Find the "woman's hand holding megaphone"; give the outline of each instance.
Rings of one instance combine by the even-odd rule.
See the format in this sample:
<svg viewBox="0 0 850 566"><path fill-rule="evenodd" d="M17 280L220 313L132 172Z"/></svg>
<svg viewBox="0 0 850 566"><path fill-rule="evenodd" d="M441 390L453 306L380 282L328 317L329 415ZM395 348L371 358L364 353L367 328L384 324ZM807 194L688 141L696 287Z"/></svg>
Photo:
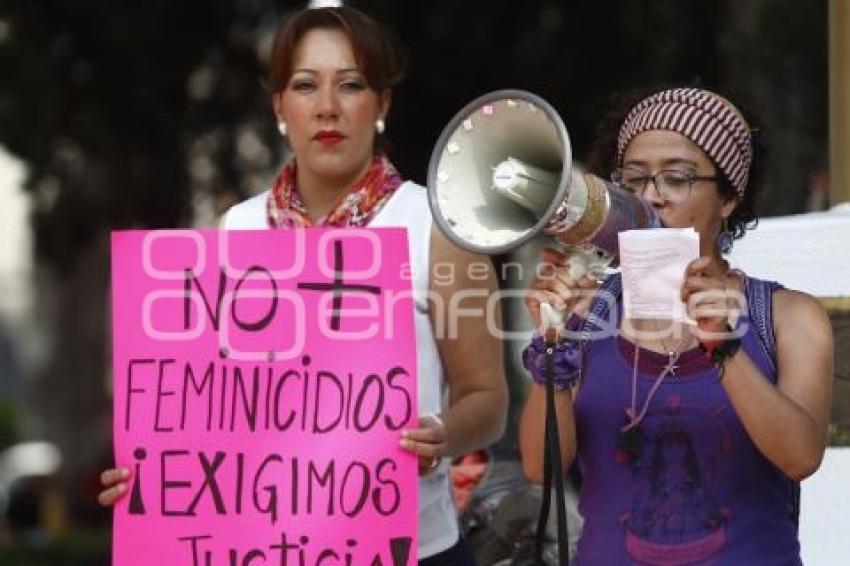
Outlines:
<svg viewBox="0 0 850 566"><path fill-rule="evenodd" d="M525 298L525 304L534 325L547 341L555 341L562 330L564 317L574 314L584 317L599 286L599 282L587 272L580 259L551 248L543 248L540 253L541 264ZM558 314L553 317L553 311Z"/></svg>

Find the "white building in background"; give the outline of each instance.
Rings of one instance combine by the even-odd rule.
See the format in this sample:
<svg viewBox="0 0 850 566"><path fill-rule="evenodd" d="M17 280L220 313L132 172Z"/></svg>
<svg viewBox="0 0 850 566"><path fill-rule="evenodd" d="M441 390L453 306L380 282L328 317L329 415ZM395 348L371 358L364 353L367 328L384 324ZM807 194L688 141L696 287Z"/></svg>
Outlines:
<svg viewBox="0 0 850 566"><path fill-rule="evenodd" d="M730 262L752 276L778 281L789 288L805 292L820 298L850 298L850 203L843 203L827 211L761 219L757 228L748 232L744 238L735 243L730 258Z"/></svg>
<svg viewBox="0 0 850 566"><path fill-rule="evenodd" d="M33 299L31 279L33 263L33 242L31 225L29 221L30 209L30 196L24 193L23 188L26 172L24 164L0 146L0 320L8 324L14 324L30 313Z"/></svg>

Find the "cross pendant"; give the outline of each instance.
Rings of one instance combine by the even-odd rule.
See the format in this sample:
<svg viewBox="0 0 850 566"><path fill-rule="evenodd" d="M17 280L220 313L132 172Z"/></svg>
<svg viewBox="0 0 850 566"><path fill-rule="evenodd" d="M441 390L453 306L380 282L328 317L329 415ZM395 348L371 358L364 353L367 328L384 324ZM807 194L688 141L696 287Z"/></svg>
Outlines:
<svg viewBox="0 0 850 566"><path fill-rule="evenodd" d="M679 357L674 353L669 353L668 363L665 365L664 370L665 372L672 375L675 375L677 370L679 366L676 363Z"/></svg>

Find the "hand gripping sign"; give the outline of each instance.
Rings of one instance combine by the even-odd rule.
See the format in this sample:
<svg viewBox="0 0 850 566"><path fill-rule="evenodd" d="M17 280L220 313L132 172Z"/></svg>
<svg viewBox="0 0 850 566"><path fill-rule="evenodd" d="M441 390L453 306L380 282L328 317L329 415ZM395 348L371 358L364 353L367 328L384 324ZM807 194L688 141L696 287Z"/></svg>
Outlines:
<svg viewBox="0 0 850 566"><path fill-rule="evenodd" d="M418 487L416 458L399 448L400 430L416 423L416 349L406 233L399 228L349 230L213 231L117 231L112 238L114 365L114 435L116 462L131 469L130 490L115 507L113 553L115 565L257 566L266 564L371 566L414 564Z"/></svg>

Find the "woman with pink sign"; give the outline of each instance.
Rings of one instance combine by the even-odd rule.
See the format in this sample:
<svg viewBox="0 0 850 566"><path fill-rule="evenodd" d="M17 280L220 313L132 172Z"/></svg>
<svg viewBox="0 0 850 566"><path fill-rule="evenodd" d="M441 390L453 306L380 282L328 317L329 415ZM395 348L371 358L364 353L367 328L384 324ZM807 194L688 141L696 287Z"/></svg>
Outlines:
<svg viewBox="0 0 850 566"><path fill-rule="evenodd" d="M450 490L448 469L451 458L485 447L500 437L506 421L507 395L501 343L482 317L454 317L447 310L457 292L469 293L462 307L487 312L487 300L497 287L490 260L458 249L433 228L425 189L402 178L381 148L394 88L404 74L404 61L395 43L382 27L363 13L348 7L304 9L284 22L275 37L268 86L278 127L292 151L292 157L284 166L270 190L230 208L223 220L224 229L285 229L319 227L398 226L408 228L418 356L419 427L402 432L400 445L419 457L419 564L436 566L474 564L474 559L460 538L455 508ZM129 469L117 468L103 472L100 504L111 505L127 492ZM432 278L436 267L450 267L454 278Z"/></svg>

